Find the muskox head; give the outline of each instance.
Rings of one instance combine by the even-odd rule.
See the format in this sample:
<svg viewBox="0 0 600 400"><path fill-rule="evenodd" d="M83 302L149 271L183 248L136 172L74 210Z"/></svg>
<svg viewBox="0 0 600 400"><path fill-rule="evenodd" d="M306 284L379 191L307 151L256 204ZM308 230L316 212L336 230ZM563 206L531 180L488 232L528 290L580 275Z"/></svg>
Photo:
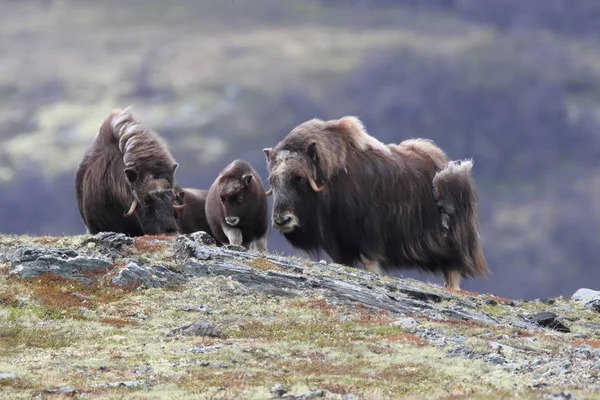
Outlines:
<svg viewBox="0 0 600 400"><path fill-rule="evenodd" d="M267 159L267 166L269 173L268 179L271 187L267 192L267 196L273 194L273 202L272 225L283 233L290 233L303 225L303 221L308 217L308 213L314 213L313 205L318 194L326 188L321 182L321 177L319 165L319 156L317 152L317 146L315 141L310 141L292 150L267 148L263 149Z"/></svg>
<svg viewBox="0 0 600 400"><path fill-rule="evenodd" d="M169 234L174 234L178 232L174 210L184 207L175 201L175 193L173 188L174 174L179 164L175 163L170 165L153 165L151 170L146 170L133 166L126 167L124 171L133 197L133 201L129 210L125 215L129 217L137 217L144 233L148 235Z"/></svg>
<svg viewBox="0 0 600 400"><path fill-rule="evenodd" d="M234 227L238 226L242 220L243 216L252 214L255 206L255 199L252 198L252 181L255 177L250 173L246 173L242 175L230 175L226 174L221 176L218 183L218 193L225 221L229 226Z"/></svg>

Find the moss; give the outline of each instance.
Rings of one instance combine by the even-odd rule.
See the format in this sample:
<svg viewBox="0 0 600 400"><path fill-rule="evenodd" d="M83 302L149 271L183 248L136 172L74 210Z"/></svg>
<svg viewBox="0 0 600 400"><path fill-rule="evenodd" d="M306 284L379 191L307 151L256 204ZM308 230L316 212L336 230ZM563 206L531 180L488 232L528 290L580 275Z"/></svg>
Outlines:
<svg viewBox="0 0 600 400"><path fill-rule="evenodd" d="M277 265L272 263L265 258L257 258L248 263L248 265L256 269L264 271L269 270L283 271L283 268Z"/></svg>

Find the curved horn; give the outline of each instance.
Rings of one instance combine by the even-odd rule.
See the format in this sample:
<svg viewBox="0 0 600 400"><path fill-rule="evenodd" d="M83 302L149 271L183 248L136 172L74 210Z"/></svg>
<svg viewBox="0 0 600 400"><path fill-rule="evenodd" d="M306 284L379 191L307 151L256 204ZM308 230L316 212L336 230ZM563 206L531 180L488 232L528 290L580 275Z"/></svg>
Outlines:
<svg viewBox="0 0 600 400"><path fill-rule="evenodd" d="M173 204L173 208L177 210L180 210L184 208L185 206L185 204Z"/></svg>
<svg viewBox="0 0 600 400"><path fill-rule="evenodd" d="M134 199L128 212L124 214L126 215L124 216L130 216L135 212L137 205L137 199Z"/></svg>
<svg viewBox="0 0 600 400"><path fill-rule="evenodd" d="M308 178L309 183L312 189L317 193L323 191L325 188L325 186L319 187L318 186L312 177L312 176L309 175Z"/></svg>
<svg viewBox="0 0 600 400"><path fill-rule="evenodd" d="M270 189L265 192L265 193L267 197L271 195L273 191L272 188L268 188Z"/></svg>

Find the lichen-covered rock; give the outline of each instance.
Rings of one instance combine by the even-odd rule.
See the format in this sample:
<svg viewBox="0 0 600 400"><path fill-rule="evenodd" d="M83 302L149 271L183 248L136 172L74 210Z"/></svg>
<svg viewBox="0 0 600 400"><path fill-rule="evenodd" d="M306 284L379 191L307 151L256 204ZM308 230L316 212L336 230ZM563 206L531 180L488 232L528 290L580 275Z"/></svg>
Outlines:
<svg viewBox="0 0 600 400"><path fill-rule="evenodd" d="M208 336L217 337L221 336L220 330L213 324L209 322L205 321L197 321L197 322L180 327L173 330L167 335L170 336L178 334L186 336Z"/></svg>
<svg viewBox="0 0 600 400"><path fill-rule="evenodd" d="M184 236L180 235L174 240L173 249L175 253L175 257L180 260L184 260L192 258L199 260L207 260L210 258L210 254L208 251L204 251L201 246L197 243Z"/></svg>
<svg viewBox="0 0 600 400"><path fill-rule="evenodd" d="M93 243L102 245L106 247L118 250L125 246L130 246L134 244L134 238L128 236L122 233L108 232L100 232L83 242L85 243Z"/></svg>
<svg viewBox="0 0 600 400"><path fill-rule="evenodd" d="M100 273L112 266L111 260L106 258L82 256L73 250L65 249L21 248L14 252L10 259L11 266L10 275L16 275L22 278L39 278L42 274L49 273L65 278L70 279L87 282L94 280L89 276L95 273Z"/></svg>
<svg viewBox="0 0 600 400"><path fill-rule="evenodd" d="M172 286L183 283L186 279L180 274L172 271L165 266L160 264L146 265L141 266L135 262L130 260L116 276L111 279L114 285L121 286L125 286L141 284L144 288L154 288Z"/></svg>
<svg viewBox="0 0 600 400"><path fill-rule="evenodd" d="M209 234L206 232L202 231L198 231L190 234L190 238L195 242L202 245L214 245L216 242L214 238Z"/></svg>

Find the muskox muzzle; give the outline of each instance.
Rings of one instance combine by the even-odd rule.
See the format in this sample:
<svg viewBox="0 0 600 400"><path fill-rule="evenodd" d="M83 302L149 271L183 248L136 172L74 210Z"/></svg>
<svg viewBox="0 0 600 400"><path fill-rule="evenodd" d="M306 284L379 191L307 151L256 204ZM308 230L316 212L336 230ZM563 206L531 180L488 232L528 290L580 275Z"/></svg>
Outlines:
<svg viewBox="0 0 600 400"><path fill-rule="evenodd" d="M298 222L298 218L292 213L288 211L283 212L274 212L272 216L272 223L273 227L279 230L284 233L288 233L291 232L299 226Z"/></svg>

